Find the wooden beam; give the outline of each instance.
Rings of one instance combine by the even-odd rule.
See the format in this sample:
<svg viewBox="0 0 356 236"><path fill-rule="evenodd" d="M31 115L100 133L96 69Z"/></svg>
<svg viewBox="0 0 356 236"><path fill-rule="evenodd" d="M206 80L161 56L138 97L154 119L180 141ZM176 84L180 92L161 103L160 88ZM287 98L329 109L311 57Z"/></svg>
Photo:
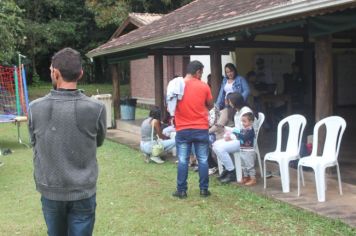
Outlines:
<svg viewBox="0 0 356 236"><path fill-rule="evenodd" d="M164 107L164 102L163 83L163 57L161 54L157 54L155 55L154 56L154 69L155 97L155 105L159 106L161 110L163 118L166 114L166 110Z"/></svg>
<svg viewBox="0 0 356 236"><path fill-rule="evenodd" d="M222 71L221 52L218 46L212 46L210 54L210 58L211 76L211 89L214 100L216 100L219 92L221 81L222 75Z"/></svg>
<svg viewBox="0 0 356 236"><path fill-rule="evenodd" d="M316 122L324 118L333 114L333 101L334 103L333 94L333 69L332 46L332 36L323 36L315 39L315 47L316 69L316 82L315 89L316 87L315 110L315 120Z"/></svg>
<svg viewBox="0 0 356 236"><path fill-rule="evenodd" d="M117 119L121 118L120 109L120 80L123 78L120 78L121 74L120 72L119 74L120 67L119 69L119 64L110 64L110 68L113 86L113 95L114 113L114 121L116 122Z"/></svg>
<svg viewBox="0 0 356 236"><path fill-rule="evenodd" d="M314 43L306 42L283 42L261 41L237 41L223 40L217 43L222 51L233 51L237 48L282 48L303 49L311 49L314 47ZM335 48L356 48L356 44L351 42L352 43L332 43L332 47Z"/></svg>
<svg viewBox="0 0 356 236"><path fill-rule="evenodd" d="M161 54L164 55L210 55L211 48L207 46L203 48L193 48L189 47L181 48L164 48L150 49L152 50L148 53L151 55ZM228 53L230 52L226 50L222 50L221 54L226 55L230 54Z"/></svg>

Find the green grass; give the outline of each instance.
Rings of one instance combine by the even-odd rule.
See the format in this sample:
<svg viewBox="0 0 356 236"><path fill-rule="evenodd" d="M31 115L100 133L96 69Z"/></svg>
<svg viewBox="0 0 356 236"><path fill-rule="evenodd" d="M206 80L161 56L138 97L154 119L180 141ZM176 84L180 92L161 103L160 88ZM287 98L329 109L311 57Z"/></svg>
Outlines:
<svg viewBox="0 0 356 236"><path fill-rule="evenodd" d="M199 197L198 176L194 171L189 173L189 185L188 198L184 200L174 199L171 195L175 188L176 180L176 165L168 162L162 165L148 164L144 163L140 152L110 141L105 141L104 146L98 149L99 175L97 193L97 206L95 227L94 231L95 235L238 235L356 235L356 230L339 221L325 218L302 210L281 202L258 195L240 187L231 185L224 186L219 184L215 179L211 177L210 188L212 196L206 199ZM0 235L46 235L46 228L41 211L40 196L35 190L33 178L32 151L16 143L16 127L11 124L1 124L0 129L0 143L1 147L11 148L14 152L7 156L0 156L0 160L4 162L4 166L0 167ZM26 126L22 125L22 129L25 141L27 139Z"/></svg>
<svg viewBox="0 0 356 236"><path fill-rule="evenodd" d="M106 93L112 94L113 88L112 89L112 84L107 83L105 84L78 84L78 89L83 89L85 94L89 96L98 94L98 92L101 94L108 94ZM29 86L28 90L29 96L29 98L31 101L39 97L41 97L45 95L49 92L52 87L53 86L49 83L41 83L40 85L34 86ZM120 93L121 97L124 97L129 96L130 92L129 89L129 85L121 85L120 88Z"/></svg>
<svg viewBox="0 0 356 236"><path fill-rule="evenodd" d="M100 95L101 94L112 94L112 84L79 84L77 88L85 90L84 91L84 92L87 96L96 95L99 90ZM49 83L41 83L40 85L36 86L30 86L28 90L29 96L30 101L43 96L47 94L53 86ZM135 117L136 119L140 119L144 118L148 116L148 110L146 109L141 108L137 107L135 113ZM121 85L120 88L120 93L122 98L129 96L130 93L129 88L130 90L129 85Z"/></svg>

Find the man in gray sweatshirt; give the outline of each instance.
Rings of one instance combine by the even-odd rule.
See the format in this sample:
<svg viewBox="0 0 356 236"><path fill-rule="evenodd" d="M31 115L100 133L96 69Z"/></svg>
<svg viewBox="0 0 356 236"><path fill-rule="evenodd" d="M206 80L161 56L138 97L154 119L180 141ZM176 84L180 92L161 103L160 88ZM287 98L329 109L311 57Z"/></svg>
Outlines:
<svg viewBox="0 0 356 236"><path fill-rule="evenodd" d="M83 76L80 53L70 48L64 48L53 56L50 69L52 82L54 89L47 95L32 102L29 107L29 128L34 155L34 177L37 191L41 194L42 209L48 230L48 235L92 235L95 219L96 197L96 185L98 174L98 167L96 157L96 149L103 144L106 132L106 113L105 106L99 101L89 98L77 89L77 81Z"/></svg>

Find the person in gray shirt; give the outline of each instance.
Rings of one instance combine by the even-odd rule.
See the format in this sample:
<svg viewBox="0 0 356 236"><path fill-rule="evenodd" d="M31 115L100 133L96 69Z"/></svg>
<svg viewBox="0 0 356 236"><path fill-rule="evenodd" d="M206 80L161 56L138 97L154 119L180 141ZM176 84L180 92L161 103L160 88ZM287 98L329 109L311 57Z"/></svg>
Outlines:
<svg viewBox="0 0 356 236"><path fill-rule="evenodd" d="M83 74L80 54L72 48L64 48L53 56L50 69L53 88L49 94L30 103L28 114L30 135L34 156L34 177L37 191L41 194L42 209L48 230L48 235L92 235L95 219L96 197L96 184L98 176L98 168L96 156L97 147L102 146L106 133L106 112L104 104L85 95L77 89L77 83Z"/></svg>

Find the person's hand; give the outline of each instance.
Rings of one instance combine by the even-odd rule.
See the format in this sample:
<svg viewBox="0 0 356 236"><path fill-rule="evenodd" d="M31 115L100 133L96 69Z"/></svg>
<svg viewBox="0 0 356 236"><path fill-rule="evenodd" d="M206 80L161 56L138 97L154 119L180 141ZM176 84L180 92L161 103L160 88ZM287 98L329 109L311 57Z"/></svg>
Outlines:
<svg viewBox="0 0 356 236"><path fill-rule="evenodd" d="M240 132L240 129L236 128L235 127L232 131L232 133L237 134L241 133Z"/></svg>
<svg viewBox="0 0 356 236"><path fill-rule="evenodd" d="M224 135L224 140L227 141L231 141L232 140L231 135L231 133L230 132L226 132Z"/></svg>

